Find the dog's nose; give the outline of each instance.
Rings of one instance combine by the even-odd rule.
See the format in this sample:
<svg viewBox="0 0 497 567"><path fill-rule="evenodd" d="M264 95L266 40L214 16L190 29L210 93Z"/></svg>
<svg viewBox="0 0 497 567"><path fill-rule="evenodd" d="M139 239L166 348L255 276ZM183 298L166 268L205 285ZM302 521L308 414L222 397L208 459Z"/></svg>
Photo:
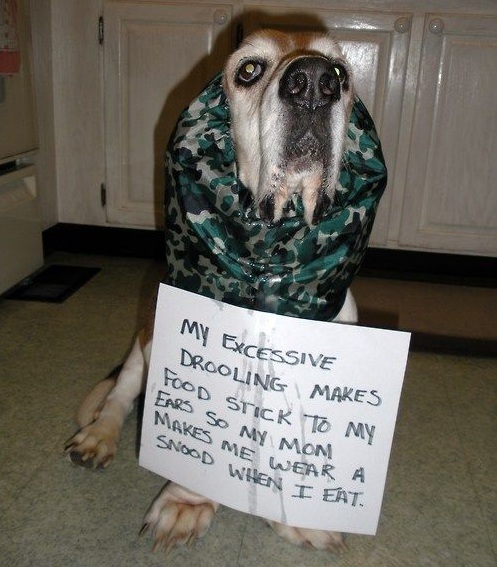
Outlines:
<svg viewBox="0 0 497 567"><path fill-rule="evenodd" d="M341 95L339 75L336 71L336 66L328 60L322 57L311 56L298 58L288 66L280 80L279 89L279 96L284 100L295 106L312 110L329 105L339 100Z"/></svg>

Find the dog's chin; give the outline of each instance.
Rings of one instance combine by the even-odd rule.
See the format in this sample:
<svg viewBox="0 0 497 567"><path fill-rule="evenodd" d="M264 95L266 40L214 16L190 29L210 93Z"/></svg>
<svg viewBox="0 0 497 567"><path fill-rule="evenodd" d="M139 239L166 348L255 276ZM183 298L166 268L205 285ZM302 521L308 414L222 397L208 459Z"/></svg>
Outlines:
<svg viewBox="0 0 497 567"><path fill-rule="evenodd" d="M324 139L315 135L312 131L308 131L301 134L290 131L286 138L283 150L282 162L285 163L288 169L301 172L307 171L314 169L315 165L320 165L323 169L330 160L329 151L329 138Z"/></svg>
<svg viewBox="0 0 497 567"><path fill-rule="evenodd" d="M310 225L317 225L332 203L337 174L336 168L331 168L329 164L332 158L328 144L310 135L291 143L291 139L273 161L261 163L255 159L251 167L237 163L237 174L240 181L251 193L262 220L268 224L276 224L286 215L294 216L295 194L301 197L305 222Z"/></svg>
<svg viewBox="0 0 497 567"><path fill-rule="evenodd" d="M272 182L270 190L263 190L265 186L259 185L258 198L254 199L258 205L260 217L268 224L278 223L282 218L288 215L294 217L295 213L295 204L294 195L299 195L302 200L305 222L309 225L317 224L325 213L332 201L333 197L328 180L329 169L323 161L309 161L309 151L297 156L293 151L292 156L285 156L279 166L275 166L272 170ZM262 171L261 178L266 174Z"/></svg>

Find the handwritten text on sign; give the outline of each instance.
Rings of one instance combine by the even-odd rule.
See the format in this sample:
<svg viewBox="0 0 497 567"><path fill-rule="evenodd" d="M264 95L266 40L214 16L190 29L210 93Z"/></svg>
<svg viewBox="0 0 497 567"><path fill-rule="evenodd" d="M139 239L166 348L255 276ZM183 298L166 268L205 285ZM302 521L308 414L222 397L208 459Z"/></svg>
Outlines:
<svg viewBox="0 0 497 567"><path fill-rule="evenodd" d="M141 440L140 465L227 506L293 526L369 534L376 533L409 343L409 334L405 333L291 318L239 308L161 284L158 302Z"/></svg>

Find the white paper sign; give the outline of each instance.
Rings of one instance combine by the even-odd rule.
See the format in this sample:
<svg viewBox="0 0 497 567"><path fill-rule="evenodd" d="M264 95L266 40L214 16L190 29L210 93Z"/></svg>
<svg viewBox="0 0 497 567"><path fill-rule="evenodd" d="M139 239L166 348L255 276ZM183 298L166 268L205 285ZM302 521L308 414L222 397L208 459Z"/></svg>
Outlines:
<svg viewBox="0 0 497 567"><path fill-rule="evenodd" d="M140 465L227 506L293 526L375 535L379 517L396 417L411 336L407 333L291 318L239 308L161 284L158 303L141 438Z"/></svg>

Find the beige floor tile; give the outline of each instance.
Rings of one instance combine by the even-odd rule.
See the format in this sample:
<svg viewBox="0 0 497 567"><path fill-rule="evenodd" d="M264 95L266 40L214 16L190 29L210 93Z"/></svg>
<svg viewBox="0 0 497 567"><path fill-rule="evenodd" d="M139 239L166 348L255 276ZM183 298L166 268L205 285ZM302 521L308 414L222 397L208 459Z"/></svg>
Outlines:
<svg viewBox="0 0 497 567"><path fill-rule="evenodd" d="M62 305L0 301L0 563L9 567L124 567L128 566L209 567L363 567L455 567L489 567L497 564L497 511L496 455L497 359L443 355L416 351L410 355L394 441L380 525L376 537L352 535L347 538L350 551L340 556L295 548L278 538L263 521L223 507L208 535L192 548L173 551L166 559L162 554L151 554L151 537L138 538L144 512L164 481L138 465L136 457L137 411L133 412L124 429L117 459L107 471L91 472L71 465L63 455L62 446L74 430L72 417L78 402L90 387L120 362L144 313L147 297L162 266L147 260L60 255L54 257L57 262L103 267L101 272ZM438 313L431 331L460 333L485 327L492 332L493 319L484 313L493 297L471 289L458 290L468 301L461 302L457 291L402 282L390 283L357 281L359 304L391 323L395 321L402 327L421 324L425 314ZM469 307L466 327L450 311L456 307ZM437 311L442 299L448 302L443 311Z"/></svg>

